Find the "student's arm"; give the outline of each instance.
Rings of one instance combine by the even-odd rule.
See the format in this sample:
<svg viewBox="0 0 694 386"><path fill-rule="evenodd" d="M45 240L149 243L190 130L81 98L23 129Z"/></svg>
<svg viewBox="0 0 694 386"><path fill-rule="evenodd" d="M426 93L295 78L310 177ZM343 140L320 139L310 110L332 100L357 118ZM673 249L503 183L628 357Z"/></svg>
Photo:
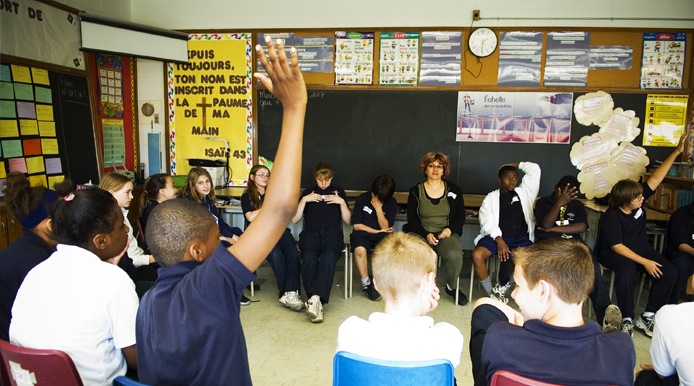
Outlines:
<svg viewBox="0 0 694 386"><path fill-rule="evenodd" d="M276 48L267 34L266 41L269 59L259 45L255 46L256 52L268 76L258 73L253 75L281 102L283 109L282 130L273 170L272 178L267 187L263 205L264 210L259 213L237 243L229 247L230 252L251 271L255 271L265 259L280 238L292 218L297 212L297 203L299 196L302 159L303 131L307 100L306 86L298 66L298 55L295 48L291 48L291 60L287 60L284 44L278 40Z"/></svg>
<svg viewBox="0 0 694 386"><path fill-rule="evenodd" d="M241 198L241 207L245 218L249 223L253 221L257 215L260 209L255 209L252 204L248 193L244 193Z"/></svg>
<svg viewBox="0 0 694 386"><path fill-rule="evenodd" d="M351 212L347 204L346 199L346 195L343 190L336 190L333 194L325 196L325 202L331 205L340 205L340 213L342 221L346 224L350 224L351 220Z"/></svg>
<svg viewBox="0 0 694 386"><path fill-rule="evenodd" d="M639 255L623 244L619 243L621 244L612 245L611 248L614 252L624 257L634 261L639 264L641 264L650 275L656 278L660 278L662 274L661 269L660 271L661 264L655 261L647 259Z"/></svg>
<svg viewBox="0 0 694 386"><path fill-rule="evenodd" d="M540 182L541 178L541 170L538 164L526 161L516 164L519 169L525 173L518 187L520 189L526 192L527 197L531 200L531 204L536 199L539 193Z"/></svg>
<svg viewBox="0 0 694 386"><path fill-rule="evenodd" d="M655 190L658 186L663 180L669 170L679 155L683 152L687 137L689 132L685 130L685 132L680 138L679 142L677 146L673 151L663 162L657 169L652 172L650 177L646 182L652 190Z"/></svg>
<svg viewBox="0 0 694 386"><path fill-rule="evenodd" d="M122 348L121 350L123 354L127 364L128 368L133 370L137 370L137 356L136 345L132 345L132 346Z"/></svg>
<svg viewBox="0 0 694 386"><path fill-rule="evenodd" d="M385 215L383 207L383 203L376 197L372 197L371 202L372 206L373 206L376 213L377 221L381 230L389 228L389 224L388 220Z"/></svg>

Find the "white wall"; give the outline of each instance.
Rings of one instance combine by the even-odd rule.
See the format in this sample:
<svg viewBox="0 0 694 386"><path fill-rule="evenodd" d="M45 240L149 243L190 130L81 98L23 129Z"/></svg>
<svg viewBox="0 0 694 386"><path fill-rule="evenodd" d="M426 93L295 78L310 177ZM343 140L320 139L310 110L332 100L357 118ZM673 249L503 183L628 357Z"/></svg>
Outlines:
<svg viewBox="0 0 694 386"><path fill-rule="evenodd" d="M479 9L483 19L473 25L478 26L522 26L662 28L694 28L694 0L574 0L478 0L474 1L454 0L386 0L358 0L348 1L326 0L299 0L295 1L279 0L251 1L227 0L131 0L131 22L172 29L317 28L440 27L470 27L472 10ZM585 18L582 20L569 20L565 18ZM679 21L663 19L689 19ZM619 20L627 17L633 20Z"/></svg>
<svg viewBox="0 0 694 386"><path fill-rule="evenodd" d="M168 151L165 146L166 142L165 129L165 123L167 119L167 112L166 99L164 91L164 66L162 62L142 59L137 59L137 94L138 100L136 112L139 118L139 133L140 155L138 159L140 163L145 163L145 176L158 173L167 172L166 167L166 159L168 156ZM161 154L154 154L155 157L159 157L161 166L158 170L152 170L149 163L148 140L148 133L160 133L159 150ZM156 121L154 116L148 117L144 117L140 111L141 105L146 102L151 102L155 107L155 114L159 114Z"/></svg>
<svg viewBox="0 0 694 386"><path fill-rule="evenodd" d="M70 7L83 11L88 14L95 16L99 16L126 21L130 21L131 17L131 0L59 0L58 2L62 3Z"/></svg>

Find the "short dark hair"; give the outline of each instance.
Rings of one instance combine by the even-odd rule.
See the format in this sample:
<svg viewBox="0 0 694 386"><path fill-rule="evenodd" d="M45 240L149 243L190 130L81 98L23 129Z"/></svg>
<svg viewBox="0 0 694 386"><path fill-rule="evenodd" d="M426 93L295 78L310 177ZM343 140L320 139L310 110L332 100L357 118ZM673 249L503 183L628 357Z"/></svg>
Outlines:
<svg viewBox="0 0 694 386"><path fill-rule="evenodd" d="M120 208L116 200L108 191L98 188L86 188L57 201L50 216L53 222L53 235L59 243L79 246L86 249L94 235L111 233L114 229Z"/></svg>
<svg viewBox="0 0 694 386"><path fill-rule="evenodd" d="M391 176L387 175L380 175L373 181L372 186L371 193L377 197L383 204L390 199L393 195L395 190L395 181Z"/></svg>
<svg viewBox="0 0 694 386"><path fill-rule="evenodd" d="M571 187L579 188L579 182L576 177L575 177L571 175L565 175L559 180L555 186L555 189L560 187L564 187L568 185Z"/></svg>
<svg viewBox="0 0 694 386"><path fill-rule="evenodd" d="M509 165L505 165L501 167L498 172L498 177L500 178L505 174L511 172L518 174L518 170L516 167Z"/></svg>
<svg viewBox="0 0 694 386"><path fill-rule="evenodd" d="M191 200L181 199L173 199L164 202L154 207L148 220L148 225L146 229L146 238L149 248L155 259L160 265L165 267L173 265L181 261L189 243L195 240L207 240L213 228L217 226L211 213L202 205Z"/></svg>
<svg viewBox="0 0 694 386"><path fill-rule="evenodd" d="M609 206L613 208L619 208L628 205L633 200L643 193L643 186L639 183L635 181L626 179L617 182L611 189L609 201Z"/></svg>

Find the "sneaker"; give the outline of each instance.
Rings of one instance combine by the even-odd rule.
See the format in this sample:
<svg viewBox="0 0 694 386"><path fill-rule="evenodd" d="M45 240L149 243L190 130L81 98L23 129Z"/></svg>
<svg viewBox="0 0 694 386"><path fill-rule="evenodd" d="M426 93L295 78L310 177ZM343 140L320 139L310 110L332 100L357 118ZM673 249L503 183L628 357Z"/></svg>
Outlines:
<svg viewBox="0 0 694 386"><path fill-rule="evenodd" d="M320 299L319 295L313 295L307 302L306 307L312 323L319 323L323 321L323 308Z"/></svg>
<svg viewBox="0 0 694 386"><path fill-rule="evenodd" d="M381 296L379 292L378 292L373 283L374 282L370 282L369 284L363 287L362 291L369 299L373 301L377 301L380 300Z"/></svg>
<svg viewBox="0 0 694 386"><path fill-rule="evenodd" d="M492 289L492 293L490 294L490 298L494 299L503 303L506 304L508 303L509 299L505 297L506 292L507 292L510 287L510 282L503 286L502 286L498 284L494 287Z"/></svg>
<svg viewBox="0 0 694 386"><path fill-rule="evenodd" d="M650 317L645 317L642 315L636 320L635 325L635 327L644 332L648 337L652 337L653 333L654 323L654 315L648 316Z"/></svg>
<svg viewBox="0 0 694 386"><path fill-rule="evenodd" d="M465 295L463 291L459 290L459 292L458 305L463 306L467 304L468 303L468 299L466 295ZM455 298L456 294L454 289L449 289L447 285L445 288L445 292L455 300Z"/></svg>
<svg viewBox="0 0 694 386"><path fill-rule="evenodd" d="M604 319L603 320L602 330L605 334L607 332L619 330L622 319L621 311L617 305L610 304L605 311Z"/></svg>
<svg viewBox="0 0 694 386"><path fill-rule="evenodd" d="M629 336L633 338L633 328L634 328L633 324L631 320L623 320L621 324L621 332L623 332L629 334Z"/></svg>
<svg viewBox="0 0 694 386"><path fill-rule="evenodd" d="M280 303L291 309L295 311L300 311L304 308L304 304L301 300L300 296L297 291L289 291L284 293L284 294L279 300Z"/></svg>
<svg viewBox="0 0 694 386"><path fill-rule="evenodd" d="M243 294L242 294L240 302L241 307L242 306L247 306L251 304L251 300Z"/></svg>

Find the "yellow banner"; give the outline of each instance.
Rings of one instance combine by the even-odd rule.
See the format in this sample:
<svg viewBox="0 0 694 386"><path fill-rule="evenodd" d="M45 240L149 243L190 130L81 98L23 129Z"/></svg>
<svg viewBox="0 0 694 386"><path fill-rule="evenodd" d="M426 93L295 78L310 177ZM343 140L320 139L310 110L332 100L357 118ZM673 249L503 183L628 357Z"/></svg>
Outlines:
<svg viewBox="0 0 694 386"><path fill-rule="evenodd" d="M190 34L188 45L189 62L185 64L170 64L168 69L169 99L170 122L171 140L170 156L171 160L171 173L175 175L186 175L190 169L189 159L217 160L226 162L228 144L230 175L230 185L245 185L248 173L252 164L252 119L251 34Z"/></svg>

